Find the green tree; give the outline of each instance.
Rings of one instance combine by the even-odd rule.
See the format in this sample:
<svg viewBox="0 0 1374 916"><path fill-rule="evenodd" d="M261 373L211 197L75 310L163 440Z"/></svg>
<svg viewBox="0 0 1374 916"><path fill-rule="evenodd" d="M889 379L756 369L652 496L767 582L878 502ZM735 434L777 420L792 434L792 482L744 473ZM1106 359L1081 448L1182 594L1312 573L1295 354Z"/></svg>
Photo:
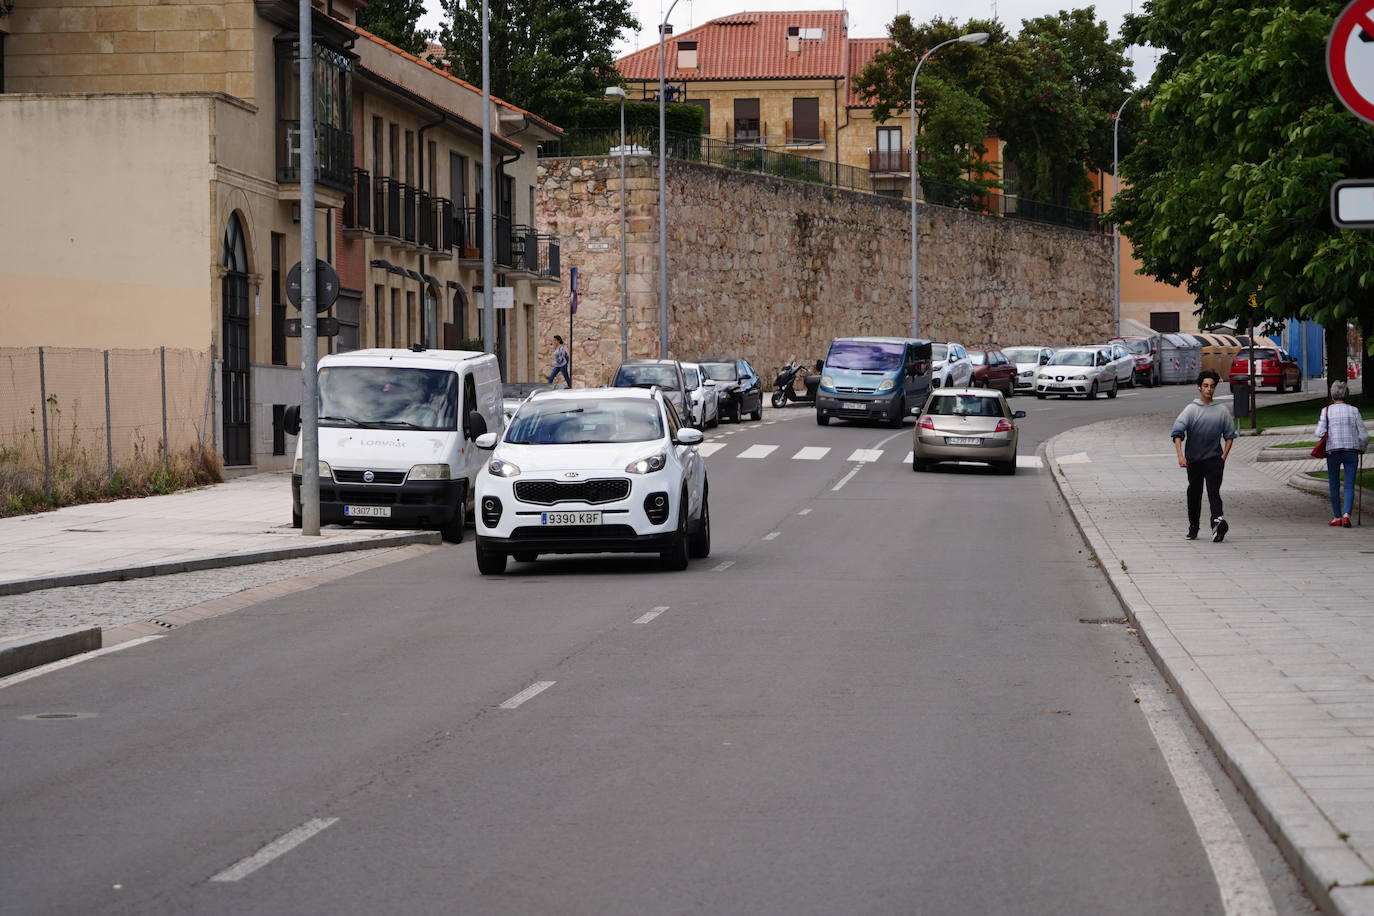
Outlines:
<svg viewBox="0 0 1374 916"><path fill-rule="evenodd" d="M587 97L599 97L606 86L618 81L612 46L624 29L638 29L638 20L630 13L631 0L488 0L488 41L490 86L492 94L556 124ZM446 19L440 25L439 40L454 74L473 84L481 86L481 0L441 0Z"/></svg>
<svg viewBox="0 0 1374 916"><path fill-rule="evenodd" d="M1147 113L1139 143L1122 161L1123 190L1112 212L1149 276L1189 289L1206 321L1255 322L1301 316L1325 324L1331 354L1345 352L1345 322L1371 323L1370 293L1374 288L1374 241L1367 232L1335 230L1328 214L1328 188L1338 178L1374 175L1374 154L1369 127L1341 108L1328 83L1323 64L1325 42L1343 0L1197 4L1189 0L1151 0L1140 16L1128 17L1124 32L1127 40L1167 49L1142 102ZM1344 366L1332 359L1331 371L1343 376Z"/></svg>
<svg viewBox="0 0 1374 916"><path fill-rule="evenodd" d="M427 42L435 36L434 31L418 29L418 23L425 10L423 0L370 0L367 5L359 9L357 16L357 24L364 29L419 58L425 54Z"/></svg>

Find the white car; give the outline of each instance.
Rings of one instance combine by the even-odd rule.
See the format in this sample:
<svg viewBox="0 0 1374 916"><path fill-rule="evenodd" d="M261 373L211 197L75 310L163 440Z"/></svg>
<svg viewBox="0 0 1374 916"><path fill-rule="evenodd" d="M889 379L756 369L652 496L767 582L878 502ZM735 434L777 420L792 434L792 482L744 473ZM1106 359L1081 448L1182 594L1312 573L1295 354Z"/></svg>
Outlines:
<svg viewBox="0 0 1374 916"><path fill-rule="evenodd" d="M1071 395L1081 395L1088 399L1095 399L1099 392L1106 391L1108 398L1115 398L1119 387L1114 369L1110 364L1107 352L1099 346L1062 348L1056 351L1048 364L1040 368L1035 385L1036 398L1043 399L1052 394L1064 397Z"/></svg>
<svg viewBox="0 0 1374 916"><path fill-rule="evenodd" d="M1100 349L1107 353L1110 365L1116 378L1118 386L1124 385L1130 387L1135 387L1135 357L1122 343L1107 343L1098 345Z"/></svg>
<svg viewBox="0 0 1374 916"><path fill-rule="evenodd" d="M932 344L932 387L966 387L971 386L974 372L973 364L964 346L955 342Z"/></svg>
<svg viewBox="0 0 1374 916"><path fill-rule="evenodd" d="M1017 366L1017 373L1015 377L1015 391L1033 391L1039 368L1049 362L1054 352L1054 348L1046 346L1017 346L1003 348L1003 353Z"/></svg>
<svg viewBox="0 0 1374 916"><path fill-rule="evenodd" d="M704 463L696 446L703 440L701 430L681 424L675 410L659 389L605 388L601 389L562 389L535 394L522 404L502 437L491 434L477 438L477 448L493 451L476 484L476 561L482 575L503 573L509 556L520 562L533 562L539 554L622 552L657 552L665 569L684 570L690 558L705 558L710 552L709 488Z"/></svg>
<svg viewBox="0 0 1374 916"><path fill-rule="evenodd" d="M699 429L714 428L719 425L719 389L698 363L683 362L682 366L687 390L687 400L693 416L692 424Z"/></svg>

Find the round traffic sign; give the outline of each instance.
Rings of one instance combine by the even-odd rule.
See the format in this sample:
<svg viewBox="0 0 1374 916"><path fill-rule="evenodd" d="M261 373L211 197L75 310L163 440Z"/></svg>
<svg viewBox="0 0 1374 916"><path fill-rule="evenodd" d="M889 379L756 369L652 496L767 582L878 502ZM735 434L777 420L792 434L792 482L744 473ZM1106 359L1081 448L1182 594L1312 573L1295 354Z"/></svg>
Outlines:
<svg viewBox="0 0 1374 916"><path fill-rule="evenodd" d="M1329 80L1338 97L1348 110L1366 122L1374 123L1374 0L1354 0L1341 13L1332 29L1327 45L1326 62Z"/></svg>
<svg viewBox="0 0 1374 916"><path fill-rule="evenodd" d="M315 306L317 313L323 313L333 306L339 295L339 277L334 268L326 262L318 258L315 263L316 295ZM289 271L286 280L286 292L288 300L299 310L302 297L301 264L298 260Z"/></svg>

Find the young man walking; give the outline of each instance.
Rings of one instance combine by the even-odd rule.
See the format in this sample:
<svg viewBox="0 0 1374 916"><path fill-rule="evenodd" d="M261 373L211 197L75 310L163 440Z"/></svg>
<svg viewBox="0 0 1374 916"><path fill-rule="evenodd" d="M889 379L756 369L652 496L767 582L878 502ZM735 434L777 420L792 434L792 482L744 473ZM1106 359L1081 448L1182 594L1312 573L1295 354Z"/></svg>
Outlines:
<svg viewBox="0 0 1374 916"><path fill-rule="evenodd" d="M1230 527L1224 516L1220 490L1226 461L1236 436L1236 430L1229 406L1213 401L1220 378L1214 370L1203 370L1198 376L1199 397L1190 403L1179 415L1172 427L1171 436L1175 446L1179 466L1186 469L1188 482L1186 494L1189 527L1185 538L1195 540L1199 532L1202 491L1206 487L1214 542L1222 542Z"/></svg>

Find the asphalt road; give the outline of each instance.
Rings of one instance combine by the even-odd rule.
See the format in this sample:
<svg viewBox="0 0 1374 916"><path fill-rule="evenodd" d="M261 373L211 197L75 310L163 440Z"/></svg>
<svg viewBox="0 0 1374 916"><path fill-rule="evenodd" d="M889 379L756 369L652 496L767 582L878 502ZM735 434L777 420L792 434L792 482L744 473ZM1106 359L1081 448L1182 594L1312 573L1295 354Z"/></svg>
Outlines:
<svg viewBox="0 0 1374 916"><path fill-rule="evenodd" d="M162 638L0 690L0 911L19 913L1023 913L1204 914L1224 912L1210 860L1132 688L1164 689L1135 637L1110 620L1122 615L1042 470L1007 477L968 467L914 475L906 458L912 430L815 423L806 408L791 407L709 436L714 553L682 573L661 573L652 557L552 558L480 578L469 542L190 626ZM1194 392L1174 387L1088 403L1023 398L1022 456L1057 431L1107 417L1180 407ZM1286 868L1204 752L1200 757L1257 861L1277 913L1312 912ZM791 458L802 448L830 449L816 461ZM856 449L882 450L871 462L847 461ZM778 446L762 458L738 457L758 445Z"/></svg>

